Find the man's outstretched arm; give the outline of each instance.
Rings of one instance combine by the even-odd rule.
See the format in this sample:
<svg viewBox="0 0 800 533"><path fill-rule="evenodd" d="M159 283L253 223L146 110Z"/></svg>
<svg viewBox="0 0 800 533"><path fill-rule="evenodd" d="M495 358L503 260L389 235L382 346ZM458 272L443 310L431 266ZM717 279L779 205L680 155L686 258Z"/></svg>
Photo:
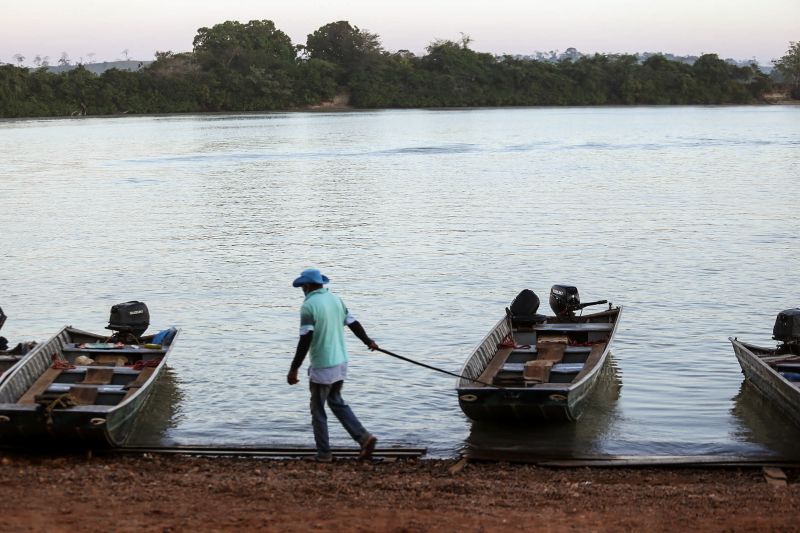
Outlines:
<svg viewBox="0 0 800 533"><path fill-rule="evenodd" d="M378 346L367 334L362 325L357 321L353 321L348 324L348 326L351 330L369 349L374 351Z"/></svg>

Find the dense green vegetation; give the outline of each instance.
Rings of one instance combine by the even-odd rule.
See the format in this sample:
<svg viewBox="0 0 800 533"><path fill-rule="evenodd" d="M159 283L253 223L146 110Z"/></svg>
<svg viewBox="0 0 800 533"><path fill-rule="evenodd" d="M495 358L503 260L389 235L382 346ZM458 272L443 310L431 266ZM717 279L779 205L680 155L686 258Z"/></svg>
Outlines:
<svg viewBox="0 0 800 533"><path fill-rule="evenodd" d="M775 68L781 75L786 83L789 87L790 93L792 98L800 100L800 42L790 42L790 46L785 55L779 60L775 62Z"/></svg>
<svg viewBox="0 0 800 533"><path fill-rule="evenodd" d="M458 42L444 40L433 42L422 57L405 51L391 53L382 49L378 36L341 21L323 26L307 37L306 45L296 45L268 19L244 23L229 21L198 30L191 53L157 52L155 62L136 73L111 69L98 76L80 66L63 74L0 64L0 117L59 116L79 114L159 113L223 111L256 111L299 108L331 100L339 92L349 92L351 105L363 108L414 107L671 104L737 104L753 102L771 88L772 80L753 66L741 67L730 64L713 54L702 55L692 66L657 55L640 62L635 55L593 55L551 62L508 56L497 56L472 50L467 37Z"/></svg>

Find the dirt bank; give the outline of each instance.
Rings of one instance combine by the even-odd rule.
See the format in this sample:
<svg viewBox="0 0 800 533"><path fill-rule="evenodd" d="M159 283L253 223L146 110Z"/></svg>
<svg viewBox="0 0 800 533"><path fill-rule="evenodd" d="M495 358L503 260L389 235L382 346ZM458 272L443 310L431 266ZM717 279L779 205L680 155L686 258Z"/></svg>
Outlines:
<svg viewBox="0 0 800 533"><path fill-rule="evenodd" d="M596 469L557 470L526 465L470 464L455 476L447 471L454 462L426 460L362 465L352 459L326 465L296 460L271 460L173 457L76 457L42 458L5 454L0 459L0 531L181 531L248 530L292 531L323 530L348 531L498 531L538 530L683 531L690 530L760 531L769 530L795 531L799 529L800 488L796 472L789 472L789 486L769 487L759 469L734 470Z"/></svg>

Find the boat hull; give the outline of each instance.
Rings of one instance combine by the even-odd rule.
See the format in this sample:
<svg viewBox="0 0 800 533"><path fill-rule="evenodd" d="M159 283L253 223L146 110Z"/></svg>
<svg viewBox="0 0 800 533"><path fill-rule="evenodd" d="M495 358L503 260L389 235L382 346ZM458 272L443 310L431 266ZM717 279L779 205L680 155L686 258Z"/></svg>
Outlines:
<svg viewBox="0 0 800 533"><path fill-rule="evenodd" d="M527 387L489 386L471 381L482 374L498 351L498 346L512 331L507 319L501 319L475 350L464 366L457 384L459 405L466 416L475 421L524 422L537 423L578 420L584 412L589 398L595 389L608 363L610 350L617 327L621 306L597 315L599 321L606 318L611 321L604 349L593 362L593 367L572 383L545 383Z"/></svg>
<svg viewBox="0 0 800 533"><path fill-rule="evenodd" d="M478 421L517 421L521 420L536 421L574 421L579 419L585 410L587 397L591 395L597 383L596 379L584 381L580 386L573 388L546 388L532 389L510 388L503 389L497 388L459 388L459 406L470 419ZM609 363L606 356L599 368L600 372Z"/></svg>

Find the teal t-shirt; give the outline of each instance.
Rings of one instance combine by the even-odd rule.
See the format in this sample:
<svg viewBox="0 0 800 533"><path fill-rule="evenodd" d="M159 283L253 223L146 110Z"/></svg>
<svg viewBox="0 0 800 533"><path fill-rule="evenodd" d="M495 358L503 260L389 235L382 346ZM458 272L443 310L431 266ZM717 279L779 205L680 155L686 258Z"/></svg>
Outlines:
<svg viewBox="0 0 800 533"><path fill-rule="evenodd" d="M300 334L302 335L310 331L314 331L310 348L310 367L315 368L324 368L336 366L348 361L344 336L344 327L348 318L348 311L343 301L326 288L320 288L306 295L305 300L301 308L301 323Z"/></svg>

